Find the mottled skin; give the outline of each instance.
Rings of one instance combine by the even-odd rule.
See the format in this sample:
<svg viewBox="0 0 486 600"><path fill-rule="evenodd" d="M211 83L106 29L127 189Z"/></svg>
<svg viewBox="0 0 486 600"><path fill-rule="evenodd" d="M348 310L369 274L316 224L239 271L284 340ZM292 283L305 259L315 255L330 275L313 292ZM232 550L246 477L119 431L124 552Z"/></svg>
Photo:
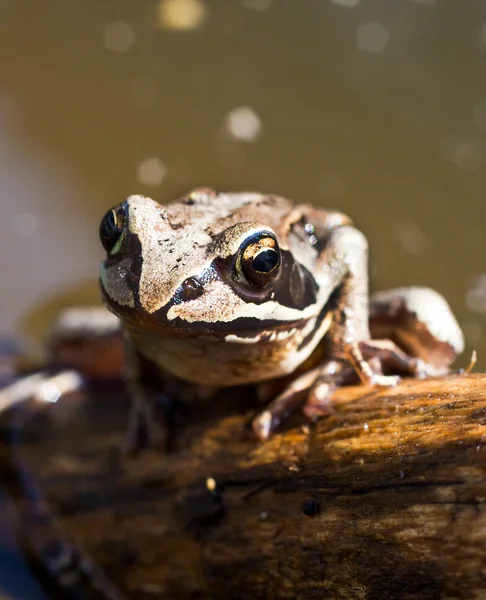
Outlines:
<svg viewBox="0 0 486 600"><path fill-rule="evenodd" d="M424 375L444 372L463 347L462 334L444 298L429 289L419 288L390 291L369 306L367 241L346 216L336 211L318 210L308 205L295 205L281 197L256 193L221 193L201 187L178 201L163 206L143 196L132 196L104 217L99 231L108 255L100 267L101 294L107 307L121 319L127 338L128 384L134 401L128 445L134 447L139 425L148 426L149 444L163 444L164 430L151 416L155 392L143 382L147 371L158 374L160 391L175 379L196 384L192 389L203 390L262 382L261 391L271 389L270 381L285 382L285 388L254 421L254 429L261 438L267 438L290 410L305 400L308 413L318 412L329 399L333 386L360 381L373 385L395 385L398 374ZM371 340L370 323L379 333L380 340ZM440 316L440 324L434 324L434 314Z"/></svg>

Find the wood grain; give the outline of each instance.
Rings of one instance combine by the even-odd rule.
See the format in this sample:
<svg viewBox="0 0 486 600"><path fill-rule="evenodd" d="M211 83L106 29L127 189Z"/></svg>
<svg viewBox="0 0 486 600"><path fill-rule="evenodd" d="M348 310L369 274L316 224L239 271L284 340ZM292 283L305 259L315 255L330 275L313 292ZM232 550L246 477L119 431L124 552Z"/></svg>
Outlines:
<svg viewBox="0 0 486 600"><path fill-rule="evenodd" d="M486 587L486 375L456 375L435 380L406 380L394 389L345 388L337 391L331 413L309 427L301 415L264 445L256 441L248 425L254 403L250 390L239 390L208 404L197 406L180 419L177 450L166 456L147 453L135 459L123 460L118 450L126 412L125 399L102 390L73 405L64 400L31 425L22 453L69 536L92 556L130 598L278 599L354 598L371 600L385 598L482 598Z"/></svg>

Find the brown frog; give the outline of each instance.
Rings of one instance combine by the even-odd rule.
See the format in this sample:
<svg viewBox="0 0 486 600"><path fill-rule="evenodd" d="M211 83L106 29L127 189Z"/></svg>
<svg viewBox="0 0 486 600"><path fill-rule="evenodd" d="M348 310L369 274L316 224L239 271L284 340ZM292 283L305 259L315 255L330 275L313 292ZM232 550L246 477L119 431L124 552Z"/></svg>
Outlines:
<svg viewBox="0 0 486 600"><path fill-rule="evenodd" d="M257 384L263 392L276 388L267 382L278 382L282 390L252 422L259 439L267 439L282 420L301 403L309 414L320 411L330 399L333 386L360 382L374 386L394 386L402 375L424 376L444 374L464 346L462 333L444 297L427 288L403 288L368 296L368 241L345 214L294 203L282 197L257 193L228 193L202 187L165 206L149 198L133 195L107 213L100 223L100 239L108 255L100 267L100 288L105 305L121 320L126 339L128 388L133 400L128 439L130 449L137 447L140 430L145 430L151 445L164 445L164 427L152 415L156 395L175 380L191 383L195 395L230 386ZM156 372L157 390L144 382L147 371Z"/></svg>

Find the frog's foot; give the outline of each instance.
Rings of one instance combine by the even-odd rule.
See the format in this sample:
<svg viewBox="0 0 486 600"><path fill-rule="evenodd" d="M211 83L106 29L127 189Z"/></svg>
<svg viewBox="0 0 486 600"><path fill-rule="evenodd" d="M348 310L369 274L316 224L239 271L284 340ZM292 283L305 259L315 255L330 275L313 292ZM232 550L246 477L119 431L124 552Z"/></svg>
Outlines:
<svg viewBox="0 0 486 600"><path fill-rule="evenodd" d="M348 367L359 381L364 385L376 387L393 387L402 379L397 375L385 375L382 370L392 373L400 372L420 376L425 370L423 361L407 355L392 342L388 340L368 340L350 344L346 349L345 354L349 362ZM334 381L327 376L320 377L309 392L308 396L303 408L304 414L310 418L315 418L328 414L332 405L332 395L337 383L341 386L354 383L351 371L347 370L346 380Z"/></svg>
<svg viewBox="0 0 486 600"><path fill-rule="evenodd" d="M442 374L444 370L435 367L416 357L408 355L393 342L387 339L367 340L349 344L346 349L346 356L354 367L361 382L365 385L384 387L396 385L401 378L396 373L422 378ZM383 372L395 374L393 375L384 375Z"/></svg>
<svg viewBox="0 0 486 600"><path fill-rule="evenodd" d="M263 411L253 418L252 427L258 438L263 441L269 439L277 427L293 412L305 403L304 412L310 416L315 416L311 409L308 413L305 407L309 404L319 407L319 415L325 414L330 404L332 390L336 387L356 383L357 378L355 370L352 365L344 361L330 360L323 364L301 375L291 382L288 387L273 400Z"/></svg>
<svg viewBox="0 0 486 600"><path fill-rule="evenodd" d="M347 360L330 360L298 377L259 414L252 420L252 428L260 440L268 440L274 431L290 414L303 405L303 411L308 417L313 418L327 414L332 406L332 394L336 387L355 384L359 380L363 385L381 387L394 387L402 378L393 372L422 378L431 375L438 374L437 369L420 359L407 354L391 341L386 340L369 340L357 342L347 345L345 353Z"/></svg>

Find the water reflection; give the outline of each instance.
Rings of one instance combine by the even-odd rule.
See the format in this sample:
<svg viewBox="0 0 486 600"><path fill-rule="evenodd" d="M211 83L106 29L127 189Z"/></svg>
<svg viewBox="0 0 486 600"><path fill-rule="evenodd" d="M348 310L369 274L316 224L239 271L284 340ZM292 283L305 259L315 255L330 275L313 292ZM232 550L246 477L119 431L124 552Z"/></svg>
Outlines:
<svg viewBox="0 0 486 600"><path fill-rule="evenodd" d="M370 21L365 23L358 25L356 32L356 42L358 51L367 52L373 54L378 54L382 52L390 41L391 37L388 31L380 21Z"/></svg>
<svg viewBox="0 0 486 600"><path fill-rule="evenodd" d="M136 40L136 36L131 26L126 22L122 20L118 20L107 24L104 30L103 38L105 47L109 50L122 53L127 52Z"/></svg>
<svg viewBox="0 0 486 600"><path fill-rule="evenodd" d="M143 185L157 187L161 184L167 173L167 169L160 159L155 157L147 159L141 162L138 167L137 172L138 181Z"/></svg>
<svg viewBox="0 0 486 600"><path fill-rule="evenodd" d="M249 142L255 141L261 133L262 125L261 120L252 108L248 106L242 106L234 109L229 112L226 118L226 129L228 134L237 140Z"/></svg>
<svg viewBox="0 0 486 600"><path fill-rule="evenodd" d="M190 30L195 29L202 25L207 15L207 11L204 3L200 0L160 0L156 13L156 20L158 24L162 29L179 30Z"/></svg>

